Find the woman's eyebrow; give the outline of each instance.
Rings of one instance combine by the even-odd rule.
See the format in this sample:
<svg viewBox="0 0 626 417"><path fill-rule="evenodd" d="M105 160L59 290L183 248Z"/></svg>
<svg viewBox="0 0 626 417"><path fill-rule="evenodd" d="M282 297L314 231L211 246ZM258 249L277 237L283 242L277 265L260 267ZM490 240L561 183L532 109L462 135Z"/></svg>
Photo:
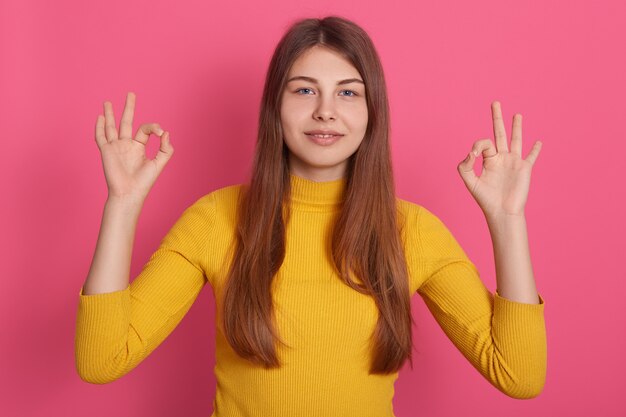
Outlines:
<svg viewBox="0 0 626 417"><path fill-rule="evenodd" d="M302 80L317 84L318 84L318 80L314 78L306 76L294 76L287 81L287 83L297 80ZM360 79L356 78L351 78L349 79L345 79L337 82L337 85L341 85L356 82L363 84L365 83Z"/></svg>

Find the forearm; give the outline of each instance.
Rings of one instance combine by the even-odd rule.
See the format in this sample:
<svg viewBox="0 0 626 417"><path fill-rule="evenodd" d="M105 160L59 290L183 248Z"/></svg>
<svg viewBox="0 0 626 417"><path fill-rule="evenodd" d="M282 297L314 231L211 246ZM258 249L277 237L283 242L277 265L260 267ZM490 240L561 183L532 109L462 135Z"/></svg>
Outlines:
<svg viewBox="0 0 626 417"><path fill-rule="evenodd" d="M138 202L133 202L117 199L108 199L105 205L99 234L95 251L90 270L83 288L83 295L89 295L124 290L129 284L130 265L135 231L142 204Z"/></svg>
<svg viewBox="0 0 626 417"><path fill-rule="evenodd" d="M504 298L521 303L540 304L533 275L525 216L503 215L499 217L486 217L493 244L498 294Z"/></svg>

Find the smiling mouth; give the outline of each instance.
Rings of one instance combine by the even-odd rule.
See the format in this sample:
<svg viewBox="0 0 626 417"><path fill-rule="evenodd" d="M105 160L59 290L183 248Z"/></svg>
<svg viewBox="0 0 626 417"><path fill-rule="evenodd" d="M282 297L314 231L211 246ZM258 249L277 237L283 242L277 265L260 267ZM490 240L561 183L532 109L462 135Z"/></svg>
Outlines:
<svg viewBox="0 0 626 417"><path fill-rule="evenodd" d="M318 138L332 138L342 136L342 135L324 134L308 134L306 135Z"/></svg>
<svg viewBox="0 0 626 417"><path fill-rule="evenodd" d="M333 135L325 134L327 135L315 134L306 134L307 137L314 143L318 145L325 146L331 145L338 141L344 135Z"/></svg>

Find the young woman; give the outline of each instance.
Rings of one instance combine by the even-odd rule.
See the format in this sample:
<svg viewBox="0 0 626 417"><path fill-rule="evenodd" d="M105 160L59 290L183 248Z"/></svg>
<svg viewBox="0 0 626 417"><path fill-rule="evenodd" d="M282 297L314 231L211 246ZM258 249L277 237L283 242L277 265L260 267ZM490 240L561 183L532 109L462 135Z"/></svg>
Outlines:
<svg viewBox="0 0 626 417"><path fill-rule="evenodd" d="M208 281L216 299L216 393L213 416L393 416L394 380L412 352L411 296L418 292L452 343L491 384L513 398L532 398L542 391L546 369L546 342L543 299L536 292L528 248L524 212L532 165L540 150L536 145L525 160L521 158L521 115L514 116L510 151L498 101L492 104L495 145L488 139L476 141L466 159L457 166L461 177L486 216L494 245L498 290L492 295L480 280L478 271L441 220L422 206L395 197L389 146L389 119L386 87L381 63L369 36L352 21L333 16L322 19L304 19L293 24L278 44L269 67L263 93L255 158L250 183L227 186L204 195L184 211L134 281L129 286L129 268L135 225L147 193L174 152L168 134L157 124L145 124L131 137L135 95L129 92L118 132L109 101L96 123L96 140L102 156L109 193L92 266L80 294L76 335L76 364L81 378L92 383L108 383L128 373L152 352L177 326ZM150 134L161 136L161 149L154 160L145 159L145 145ZM477 178L472 168L479 153L483 156L483 173Z"/></svg>

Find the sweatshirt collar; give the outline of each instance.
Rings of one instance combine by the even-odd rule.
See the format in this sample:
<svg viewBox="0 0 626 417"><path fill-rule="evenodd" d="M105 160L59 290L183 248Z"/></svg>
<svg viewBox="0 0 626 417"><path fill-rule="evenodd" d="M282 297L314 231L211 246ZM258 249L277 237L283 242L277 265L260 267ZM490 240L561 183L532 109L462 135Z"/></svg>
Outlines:
<svg viewBox="0 0 626 417"><path fill-rule="evenodd" d="M329 181L317 182L290 173L291 196L291 200L293 207L315 211L331 211L340 207L343 201L346 184L346 178L344 177L334 180Z"/></svg>

